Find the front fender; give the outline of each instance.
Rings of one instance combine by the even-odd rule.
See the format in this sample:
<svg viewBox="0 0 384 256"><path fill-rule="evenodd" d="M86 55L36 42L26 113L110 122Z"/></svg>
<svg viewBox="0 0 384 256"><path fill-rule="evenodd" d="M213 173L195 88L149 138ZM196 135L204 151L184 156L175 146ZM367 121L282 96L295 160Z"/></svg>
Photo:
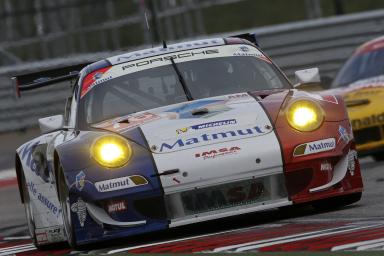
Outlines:
<svg viewBox="0 0 384 256"><path fill-rule="evenodd" d="M125 195L128 193L149 193L162 194L161 186L156 166L153 160L152 153L144 147L134 142L130 141L133 152L132 158L125 166L111 169L99 165L91 156L90 149L95 139L110 133L102 132L86 131L88 132L80 132L78 136L72 140L57 146L55 154L55 159L56 173L60 164L64 171L64 175L71 194L80 196L87 201L92 202ZM110 190L106 190L96 184L108 184L108 181L116 179L123 179L127 177L135 176L136 175L142 176L147 180L147 184L127 189L123 187Z"/></svg>

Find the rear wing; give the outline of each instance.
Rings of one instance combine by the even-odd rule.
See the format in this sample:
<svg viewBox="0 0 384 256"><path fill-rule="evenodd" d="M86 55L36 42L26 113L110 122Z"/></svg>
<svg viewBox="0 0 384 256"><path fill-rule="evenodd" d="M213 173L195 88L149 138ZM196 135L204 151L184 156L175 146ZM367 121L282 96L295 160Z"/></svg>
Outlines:
<svg viewBox="0 0 384 256"><path fill-rule="evenodd" d="M257 46L261 46L259 44L255 33L243 33L245 34L234 35L229 37L236 38L238 38L245 39L249 41Z"/></svg>
<svg viewBox="0 0 384 256"><path fill-rule="evenodd" d="M77 78L81 70L90 63L83 63L80 64L51 69L36 72L19 75L12 77L15 96L18 98L21 97L21 91L27 91L45 87L65 81L70 81Z"/></svg>

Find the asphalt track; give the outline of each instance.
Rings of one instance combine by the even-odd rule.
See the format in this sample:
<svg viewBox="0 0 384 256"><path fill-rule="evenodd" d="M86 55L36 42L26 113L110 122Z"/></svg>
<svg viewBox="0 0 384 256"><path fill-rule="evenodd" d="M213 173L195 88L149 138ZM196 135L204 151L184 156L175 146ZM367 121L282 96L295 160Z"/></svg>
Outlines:
<svg viewBox="0 0 384 256"><path fill-rule="evenodd" d="M362 170L365 190L361 201L353 205L325 212L317 212L309 206L301 207L295 209L275 210L251 214L219 220L173 229L168 231L103 243L91 248L85 248L80 252L71 252L65 244L55 247L51 250L40 252L32 245L27 233L27 228L23 206L20 201L14 170L12 169L13 159L12 151L23 142L36 135L39 131L33 131L26 134L16 134L4 136L0 136L0 140L5 147L0 148L0 202L0 256L12 254L21 255L59 255L71 253L76 254L87 254L91 252L107 254L112 253L172 253L217 252L292 252L358 251L360 256L363 251L380 251L384 254L384 162L375 162L370 157L361 159Z"/></svg>

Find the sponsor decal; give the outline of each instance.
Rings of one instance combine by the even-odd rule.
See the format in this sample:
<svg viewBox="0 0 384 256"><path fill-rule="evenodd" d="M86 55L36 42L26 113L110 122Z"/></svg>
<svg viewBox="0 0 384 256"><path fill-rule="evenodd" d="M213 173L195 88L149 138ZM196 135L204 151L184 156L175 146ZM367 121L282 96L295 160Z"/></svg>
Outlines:
<svg viewBox="0 0 384 256"><path fill-rule="evenodd" d="M302 156L323 152L330 151L336 148L335 138L329 138L327 139L326 139L310 142L303 144L299 145L294 149L294 153L292 154L296 157L298 156Z"/></svg>
<svg viewBox="0 0 384 256"><path fill-rule="evenodd" d="M97 128L101 128L111 130L118 132L124 132L130 130L146 123L147 123L160 119L161 117L155 114L148 112L143 112L145 113L141 113L134 116L126 116L117 118L109 121L103 122L99 124L93 125L93 126Z"/></svg>
<svg viewBox="0 0 384 256"><path fill-rule="evenodd" d="M53 227L40 229L36 229L36 238L39 243L46 243L51 242L49 243L55 242L59 242L64 240L64 231L60 226L57 226Z"/></svg>
<svg viewBox="0 0 384 256"><path fill-rule="evenodd" d="M185 192L181 195L184 208L187 212L195 213L198 212L203 212L208 210L219 209L223 207L235 206L236 205L251 203L257 200L265 194L265 189L263 183L254 181L252 182L243 182L232 185L228 187L224 186L213 188L204 189L197 192L189 193L191 192Z"/></svg>
<svg viewBox="0 0 384 256"><path fill-rule="evenodd" d="M97 72L93 75L93 79L95 80L99 80L98 79L102 78L103 74L102 72Z"/></svg>
<svg viewBox="0 0 384 256"><path fill-rule="evenodd" d="M82 171L76 175L76 188L80 191L82 191L85 185L85 176L86 176L84 172Z"/></svg>
<svg viewBox="0 0 384 256"><path fill-rule="evenodd" d="M86 204L80 196L75 204L74 202L71 206L71 211L77 214L79 222L81 227L85 227L84 226L86 220L87 214Z"/></svg>
<svg viewBox="0 0 384 256"><path fill-rule="evenodd" d="M320 170L323 171L332 171L333 169L333 168L332 164L326 161L324 162L322 162L320 166Z"/></svg>
<svg viewBox="0 0 384 256"><path fill-rule="evenodd" d="M240 46L239 49L244 52L249 52L250 51L249 47L244 45L245 46Z"/></svg>
<svg viewBox="0 0 384 256"><path fill-rule="evenodd" d="M228 147L206 151L200 153L196 153L194 158L198 158L206 160L207 159L213 159L218 157L236 153L241 150L241 148L236 146L232 146L234 147Z"/></svg>
<svg viewBox="0 0 384 256"><path fill-rule="evenodd" d="M346 143L350 142L353 138L353 135L352 130L349 134L346 128L340 125L338 129L340 137L339 138L337 143L338 143L342 140Z"/></svg>
<svg viewBox="0 0 384 256"><path fill-rule="evenodd" d="M57 215L59 214L59 208L46 197L40 193L38 193L37 197L40 202L54 214Z"/></svg>
<svg viewBox="0 0 384 256"><path fill-rule="evenodd" d="M27 182L27 186L29 190L32 194L35 198L37 194L37 190L35 184L31 181L29 182Z"/></svg>
<svg viewBox="0 0 384 256"><path fill-rule="evenodd" d="M348 169L352 177L353 176L354 176L355 171L356 167L356 160L358 159L357 155L357 151L355 150L350 150L348 153Z"/></svg>
<svg viewBox="0 0 384 256"><path fill-rule="evenodd" d="M171 59L182 59L189 58L197 56L202 56L214 54L218 54L220 53L218 49L210 49L208 50L197 50L188 52L176 53L171 55L163 56L159 56L155 58L142 60L137 62L131 63L125 64L127 65L122 66L122 70L124 71L128 70L132 68L136 68L148 65L150 65L156 62L164 62L169 63Z"/></svg>
<svg viewBox="0 0 384 256"><path fill-rule="evenodd" d="M20 156L22 161L30 168L30 170L43 180L46 183L50 181L49 176L48 168L48 164L46 159L45 156L46 148L46 144L40 144L43 142L39 141L35 141L24 145L18 152Z"/></svg>
<svg viewBox="0 0 384 256"><path fill-rule="evenodd" d="M228 190L227 195L228 201L231 203L239 203L243 201L249 201L254 200L258 198L262 195L264 191L264 187L262 183L258 183L254 182L253 184L252 182L248 191L247 192L246 187L242 186L236 186Z"/></svg>
<svg viewBox="0 0 384 256"><path fill-rule="evenodd" d="M48 243L48 234L45 232L36 232L36 238L37 242L42 243Z"/></svg>
<svg viewBox="0 0 384 256"><path fill-rule="evenodd" d="M228 95L228 99L231 100L239 99L247 97L251 97L249 94L245 93L240 93L238 94Z"/></svg>
<svg viewBox="0 0 384 256"><path fill-rule="evenodd" d="M118 201L114 201L108 204L108 212L109 214L119 212L126 211L127 209L127 202L124 200L120 200Z"/></svg>
<svg viewBox="0 0 384 256"><path fill-rule="evenodd" d="M89 74L83 79L81 91L80 98L84 97L94 86L102 83L112 79L113 77L110 75L106 76L105 74L108 72L111 67L105 67L93 72L92 72Z"/></svg>
<svg viewBox="0 0 384 256"><path fill-rule="evenodd" d="M142 50L125 54L115 57L108 59L114 64L145 58L158 55L163 54L190 49L203 47L216 46L224 44L223 39L208 39L206 40L201 40L189 42L174 44L170 45L166 48L162 47Z"/></svg>
<svg viewBox="0 0 384 256"><path fill-rule="evenodd" d="M127 176L108 180L100 181L95 183L95 186L98 192L109 192L113 191L126 189L135 187L148 184L148 181L143 177L139 175L135 175L133 176Z"/></svg>
<svg viewBox="0 0 384 256"><path fill-rule="evenodd" d="M373 126L375 125L384 123L384 111L383 113L376 115L371 115L371 116L360 119L354 119L351 121L353 129L357 129L368 126Z"/></svg>
<svg viewBox="0 0 384 256"><path fill-rule="evenodd" d="M39 192L38 192L36 187L38 187L32 182L27 182L27 186L29 190L35 199L36 198L42 204L52 213L57 216L61 213L61 209L49 200L49 199Z"/></svg>
<svg viewBox="0 0 384 256"><path fill-rule="evenodd" d="M271 61L267 58L259 51L255 48L251 47L253 48L244 45L239 47L237 52L233 53L233 56L244 56L255 57L260 59L269 63L271 63Z"/></svg>
<svg viewBox="0 0 384 256"><path fill-rule="evenodd" d="M236 119L229 119L227 120L215 121L201 124L195 125L192 126L179 129L176 130L177 134L181 134L187 132L189 129L198 130L209 128L222 126L235 124L237 123Z"/></svg>
<svg viewBox="0 0 384 256"><path fill-rule="evenodd" d="M255 126L255 127L244 129L232 130L215 133L207 134L207 133L197 137L193 137L185 139L181 138L173 142L169 143L162 143L160 147L160 152L176 149L181 149L187 146L198 144L203 142L212 141L227 140L233 138L239 139L240 138L258 134L264 134L267 132L262 130L259 126Z"/></svg>

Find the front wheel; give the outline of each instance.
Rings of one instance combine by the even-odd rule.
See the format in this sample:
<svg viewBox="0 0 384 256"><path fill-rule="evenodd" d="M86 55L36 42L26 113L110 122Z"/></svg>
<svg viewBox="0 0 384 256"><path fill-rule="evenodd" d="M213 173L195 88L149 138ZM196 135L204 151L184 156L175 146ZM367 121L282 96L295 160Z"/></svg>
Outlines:
<svg viewBox="0 0 384 256"><path fill-rule="evenodd" d="M35 246L38 248L40 247L36 239L35 230L34 217L33 210L28 190L28 187L23 171L21 171L21 188L24 201L24 207L28 226L28 230L31 238Z"/></svg>
<svg viewBox="0 0 384 256"><path fill-rule="evenodd" d="M58 190L59 199L62 210L63 222L65 231L67 238L68 243L72 248L76 248L77 247L75 234L74 229L72 224L71 213L71 208L69 196L69 190L67 185L65 181L64 172L61 166L60 166L59 170L58 185Z"/></svg>
<svg viewBox="0 0 384 256"><path fill-rule="evenodd" d="M352 204L360 200L362 196L362 192L357 192L359 193L354 193L352 194L335 197L324 199L311 203L313 207L317 210L328 210L335 209Z"/></svg>
<svg viewBox="0 0 384 256"><path fill-rule="evenodd" d="M42 244L44 245L39 244L36 237L34 216L33 205L32 207L30 196L28 191L28 187L25 176L23 172L23 170L21 170L21 188L24 201L24 205L28 228L30 236L35 247L39 249L40 250L48 250L51 248L52 244Z"/></svg>

